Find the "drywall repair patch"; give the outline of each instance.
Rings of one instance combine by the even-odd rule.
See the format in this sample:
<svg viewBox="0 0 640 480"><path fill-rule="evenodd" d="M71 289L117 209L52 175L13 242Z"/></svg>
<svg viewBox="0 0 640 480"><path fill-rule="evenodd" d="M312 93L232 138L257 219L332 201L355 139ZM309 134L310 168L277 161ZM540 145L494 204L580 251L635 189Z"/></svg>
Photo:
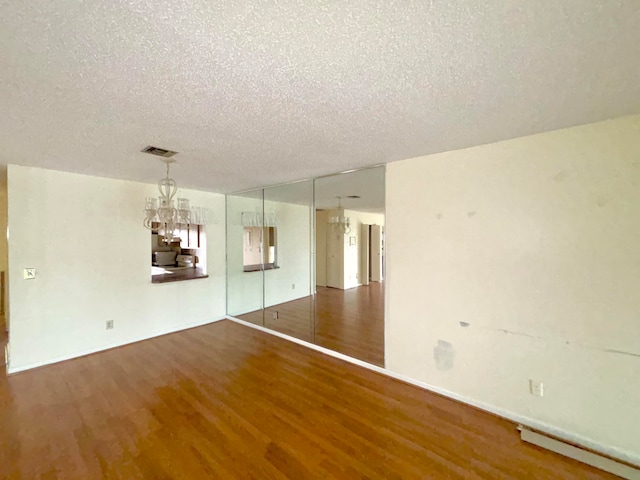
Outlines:
<svg viewBox="0 0 640 480"><path fill-rule="evenodd" d="M453 368L453 364L455 353L452 345L448 342L442 340L438 340L438 344L434 349L434 357L436 364L436 369L445 371Z"/></svg>

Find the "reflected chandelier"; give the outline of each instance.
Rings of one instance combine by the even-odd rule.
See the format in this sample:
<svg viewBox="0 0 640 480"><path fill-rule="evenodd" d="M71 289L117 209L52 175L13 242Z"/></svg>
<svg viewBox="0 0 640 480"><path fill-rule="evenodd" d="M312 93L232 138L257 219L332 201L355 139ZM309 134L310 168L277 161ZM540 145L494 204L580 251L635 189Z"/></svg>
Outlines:
<svg viewBox="0 0 640 480"><path fill-rule="evenodd" d="M159 197L146 197L144 226L148 229L155 229L153 224L158 223L158 234L164 236L167 241L169 241L177 236L176 231L178 224L190 224L190 209L189 200L184 198L177 198L177 207L174 203L174 198L177 192L177 185L174 179L169 177L169 170L170 164L175 162L175 160L165 159L166 167L166 176L158 182Z"/></svg>
<svg viewBox="0 0 640 480"><path fill-rule="evenodd" d="M341 205L341 198L343 197L338 196L338 205L337 210L338 214L334 216L329 217L328 222L336 232L338 234L348 235L351 231L350 224L350 218L344 216L344 209Z"/></svg>

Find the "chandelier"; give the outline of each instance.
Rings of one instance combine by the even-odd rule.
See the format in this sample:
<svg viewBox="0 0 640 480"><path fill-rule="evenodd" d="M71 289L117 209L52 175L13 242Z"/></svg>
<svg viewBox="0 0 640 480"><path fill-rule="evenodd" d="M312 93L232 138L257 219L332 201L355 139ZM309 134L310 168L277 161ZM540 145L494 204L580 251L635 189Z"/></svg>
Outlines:
<svg viewBox="0 0 640 480"><path fill-rule="evenodd" d="M169 177L169 170L170 164L175 162L175 160L165 159L166 167L166 176L158 182L158 189L161 195L157 197L146 197L144 226L148 229L155 229L157 223L158 234L164 237L166 241L170 241L177 236L176 230L179 224L190 224L190 209L189 200L184 198L177 198L177 206L173 200L177 192L177 185L174 179Z"/></svg>
<svg viewBox="0 0 640 480"><path fill-rule="evenodd" d="M337 215L329 217L328 223L334 230L338 234L348 235L351 231L350 224L350 218L344 216L344 209L341 205L341 198L343 197L337 196L338 200Z"/></svg>

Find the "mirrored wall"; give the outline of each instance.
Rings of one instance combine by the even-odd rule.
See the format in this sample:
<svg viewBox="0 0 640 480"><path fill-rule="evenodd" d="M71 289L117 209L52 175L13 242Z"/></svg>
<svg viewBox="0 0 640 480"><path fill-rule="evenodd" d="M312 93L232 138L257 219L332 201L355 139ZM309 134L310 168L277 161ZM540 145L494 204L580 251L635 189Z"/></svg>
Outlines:
<svg viewBox="0 0 640 480"><path fill-rule="evenodd" d="M316 284L314 330L314 343L379 366L384 366L384 239L385 179L384 167L379 167L315 179L315 198Z"/></svg>
<svg viewBox="0 0 640 480"><path fill-rule="evenodd" d="M376 167L227 196L227 311L229 315L339 352L384 367L384 167Z"/></svg>
<svg viewBox="0 0 640 480"><path fill-rule="evenodd" d="M227 196L227 261L228 265L227 312L234 317L275 330L308 341L313 341L312 320L313 282L312 267L313 181L304 181L295 183Z"/></svg>

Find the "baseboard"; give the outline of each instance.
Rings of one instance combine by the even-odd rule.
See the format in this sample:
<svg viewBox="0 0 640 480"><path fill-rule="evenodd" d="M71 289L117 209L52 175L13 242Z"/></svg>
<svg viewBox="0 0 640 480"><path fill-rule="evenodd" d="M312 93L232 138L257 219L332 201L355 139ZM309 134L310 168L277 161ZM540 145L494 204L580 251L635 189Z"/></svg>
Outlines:
<svg viewBox="0 0 640 480"><path fill-rule="evenodd" d="M85 356L134 343L169 334L192 328L217 322L226 319L226 315L210 319L181 325L177 328L160 330L146 336L136 337L130 340L105 345L99 348L82 351L44 361L34 363L17 367L12 367L10 363L10 357L6 370L8 375L14 374L28 370L45 366Z"/></svg>
<svg viewBox="0 0 640 480"><path fill-rule="evenodd" d="M521 439L524 441L559 454L576 460L628 480L640 480L640 470L630 466L592 452L539 433L522 426L520 426Z"/></svg>
<svg viewBox="0 0 640 480"><path fill-rule="evenodd" d="M368 369L387 376L441 395L509 420L516 424L520 424L578 446L584 447L593 451L633 465L640 465L640 455L621 449L602 444L590 438L563 429L539 420L518 414L484 402L423 382L343 354L285 334L229 316L226 317L232 321L293 342L314 350Z"/></svg>

